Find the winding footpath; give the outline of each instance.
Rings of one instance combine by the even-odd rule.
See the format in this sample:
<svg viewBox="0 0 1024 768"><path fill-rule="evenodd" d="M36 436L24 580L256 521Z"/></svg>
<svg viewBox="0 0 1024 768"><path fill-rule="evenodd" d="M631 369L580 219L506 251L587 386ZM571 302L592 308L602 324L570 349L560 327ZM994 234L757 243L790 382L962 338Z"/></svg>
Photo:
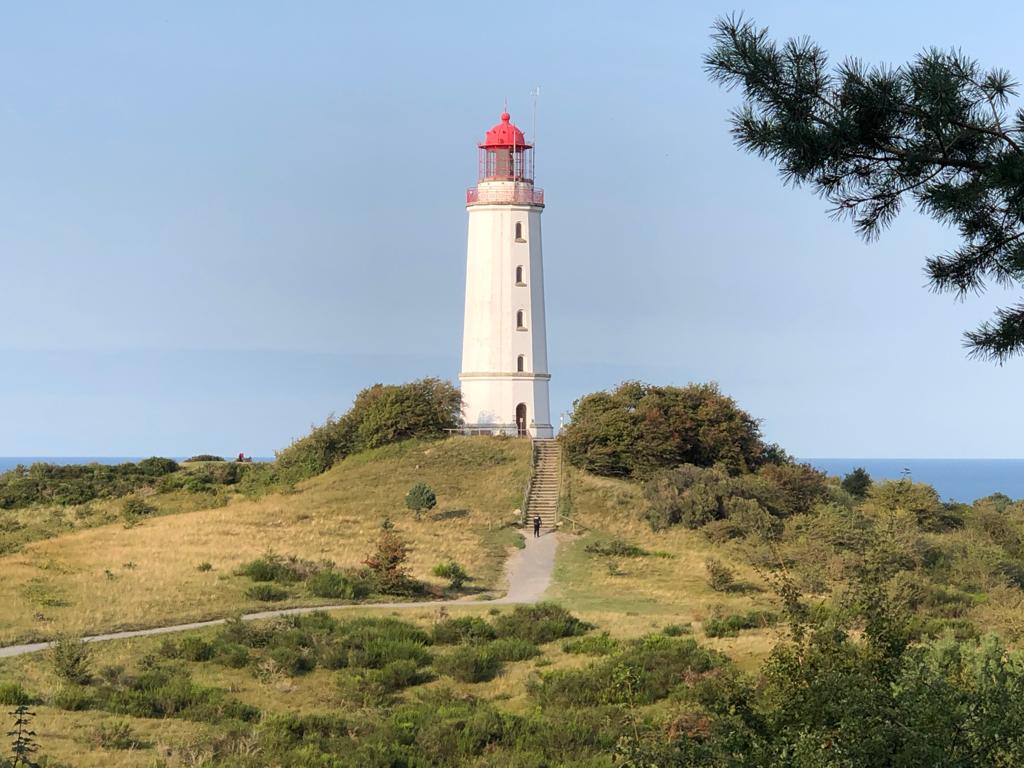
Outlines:
<svg viewBox="0 0 1024 768"><path fill-rule="evenodd" d="M538 538L527 535L525 549L516 549L506 562L507 593L504 597L492 600L451 600L393 603L363 603L289 608L245 614L241 617L244 622L321 611L333 611L357 609L407 609L455 606L462 607L537 603L550 585L559 540L557 533L549 533ZM226 618L88 636L81 638L86 642L98 642L168 634L225 624ZM0 658L13 657L45 650L50 647L49 641L0 647Z"/></svg>

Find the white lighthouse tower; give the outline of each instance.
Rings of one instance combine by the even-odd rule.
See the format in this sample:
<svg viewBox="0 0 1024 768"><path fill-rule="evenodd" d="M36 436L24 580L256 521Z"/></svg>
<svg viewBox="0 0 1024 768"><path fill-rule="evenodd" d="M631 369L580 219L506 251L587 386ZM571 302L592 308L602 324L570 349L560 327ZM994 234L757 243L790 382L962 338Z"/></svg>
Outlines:
<svg viewBox="0 0 1024 768"><path fill-rule="evenodd" d="M550 419L541 237L541 214L544 208L544 192L534 187L533 148L505 112L479 145L478 185L467 191L468 231L467 271L462 366L460 376L466 430L474 433L513 434L547 439L554 435Z"/></svg>

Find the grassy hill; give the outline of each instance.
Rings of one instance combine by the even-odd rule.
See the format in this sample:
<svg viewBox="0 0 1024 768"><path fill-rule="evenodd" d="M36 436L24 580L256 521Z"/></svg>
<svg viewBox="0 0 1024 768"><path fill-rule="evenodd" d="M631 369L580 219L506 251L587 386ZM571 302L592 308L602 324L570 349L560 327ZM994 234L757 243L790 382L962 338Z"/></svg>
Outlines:
<svg viewBox="0 0 1024 768"><path fill-rule="evenodd" d="M413 577L430 582L430 569L442 559L455 559L474 577L474 588L497 588L506 551L519 535L510 527L529 475L530 446L526 441L467 439L432 442L408 441L348 457L326 473L298 484L292 491L251 499L239 494L217 497L217 507L173 513L175 505L186 508L204 495L156 494L146 500L167 514L143 519L129 527L120 520L35 541L0 559L0 641L4 644L66 632L81 634L199 619L267 606L244 595L251 582L233 574L239 565L269 550L313 560L329 559L341 566L356 566L369 554L383 518L389 515L412 546L410 561ZM412 483L426 481L437 493L438 506L417 522L405 508L403 500ZM279 605L325 603L297 592ZM37 508L17 513L45 517L53 512Z"/></svg>
<svg viewBox="0 0 1024 768"><path fill-rule="evenodd" d="M1006 692L1024 684L1024 663L991 638L976 642L978 632L993 629L1012 644L1021 638L1012 566L1020 551L1021 504L989 499L964 508L935 506L920 486L877 487L853 509L827 504L784 518L784 529L768 542L723 519L696 529L677 524L654 531L642 482L600 477L570 467L564 491L565 531L549 596L561 607L356 608L341 615L288 618L92 646L87 678L70 682L48 653L0 660L0 703L31 699L43 755L78 766L375 766L611 766L629 758L659 765L789 765L755 754L785 756L841 691L863 691L862 711L844 704L820 725L812 743L835 738L860 748L865 722L877 722L876 706L930 713L918 721L926 742L966 732L971 743L992 718L942 724L940 715L999 701L999 728L1024 733L1024 705L1004 715ZM267 551L354 566L370 551L386 514L412 544L412 576L441 587L430 571L440 560L455 559L473 575L476 590L499 590L502 563L519 536L513 517L529 473L529 441L458 438L441 441L410 441L349 456L324 474L258 500L220 488L216 507L185 511L195 498L176 491L146 497L161 513L128 527L120 521L53 535L0 559L0 630L5 640L153 625L270 607L246 595L253 582L235 572ZM910 611L882 618L911 640L905 653L889 633L881 651L848 595L859 562L880 552L899 555L896 599L917 598ZM805 644L793 640L770 576L774 557L815 610ZM404 507L405 493L420 480L435 489L440 504L418 522ZM274 606L323 603L297 584ZM901 732L876 737L879 756L903 749ZM724 584L714 583L709 558L730 572ZM884 504L893 499L920 501L914 512ZM881 550L856 544L871 529ZM850 765L884 764L870 755ZM952 754L964 746L952 743L937 748ZM975 678L972 669L996 670ZM991 694L971 686L994 685Z"/></svg>

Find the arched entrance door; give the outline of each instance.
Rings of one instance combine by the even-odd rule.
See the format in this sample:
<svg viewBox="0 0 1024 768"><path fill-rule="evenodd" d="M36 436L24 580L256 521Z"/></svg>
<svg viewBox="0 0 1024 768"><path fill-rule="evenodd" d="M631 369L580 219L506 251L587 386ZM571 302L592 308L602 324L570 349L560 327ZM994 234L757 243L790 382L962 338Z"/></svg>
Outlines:
<svg viewBox="0 0 1024 768"><path fill-rule="evenodd" d="M520 436L525 436L528 434L527 429L527 407L525 403L521 403L516 406L516 422L518 434Z"/></svg>

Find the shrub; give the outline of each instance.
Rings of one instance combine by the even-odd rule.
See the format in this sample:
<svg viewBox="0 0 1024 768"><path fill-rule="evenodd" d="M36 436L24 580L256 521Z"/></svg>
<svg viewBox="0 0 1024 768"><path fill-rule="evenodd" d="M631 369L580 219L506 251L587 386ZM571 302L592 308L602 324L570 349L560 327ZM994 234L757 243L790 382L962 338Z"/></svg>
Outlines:
<svg viewBox="0 0 1024 768"><path fill-rule="evenodd" d="M188 661L197 662L207 661L213 658L215 650L213 644L198 637L187 636L180 641L180 657Z"/></svg>
<svg viewBox="0 0 1024 768"><path fill-rule="evenodd" d="M662 630L662 634L672 637L675 637L692 634L692 628L690 624L671 624L665 626Z"/></svg>
<svg viewBox="0 0 1024 768"><path fill-rule="evenodd" d="M486 645L501 662L513 662L526 660L539 655L541 651L535 643L517 637L508 637L494 640Z"/></svg>
<svg viewBox="0 0 1024 768"><path fill-rule="evenodd" d="M68 711L83 711L93 708L95 698L92 689L87 686L74 684L65 684L58 689L53 698L53 703L57 708Z"/></svg>
<svg viewBox="0 0 1024 768"><path fill-rule="evenodd" d="M705 566L707 573L707 581L709 585L713 590L723 592L728 591L734 588L736 584L735 579L735 571L716 558L711 557L705 560Z"/></svg>
<svg viewBox="0 0 1024 768"><path fill-rule="evenodd" d="M572 654L583 654L599 656L609 655L620 649L620 643L605 633L604 634L568 640L561 646L564 652Z"/></svg>
<svg viewBox="0 0 1024 768"><path fill-rule="evenodd" d="M221 690L196 684L186 669L176 665L149 664L137 674L127 675L115 684L105 685L94 690L92 707L119 714L135 717L156 718L177 717L201 722L216 723L226 720L252 721L258 718L260 710L228 697Z"/></svg>
<svg viewBox="0 0 1024 768"><path fill-rule="evenodd" d="M431 655L423 644L414 640L398 639L377 636L359 640L350 646L348 656L348 666L380 669L393 661L406 660L414 662L418 667L430 663Z"/></svg>
<svg viewBox="0 0 1024 768"><path fill-rule="evenodd" d="M455 619L450 618L435 624L432 630L433 643L438 644L453 644L470 641L483 641L495 639L496 635L494 628L486 621L479 617L460 617Z"/></svg>
<svg viewBox="0 0 1024 768"><path fill-rule="evenodd" d="M317 573L328 564L315 562L303 559L293 555L287 556L281 556L269 550L259 558L242 564L237 571L238 575L246 576L256 582L278 582L284 584L289 584L306 580Z"/></svg>
<svg viewBox="0 0 1024 768"><path fill-rule="evenodd" d="M213 570L213 567L211 563L207 561L204 561L197 565L196 569L200 572L209 572Z"/></svg>
<svg viewBox="0 0 1024 768"><path fill-rule="evenodd" d="M581 669L559 670L544 673L539 681L530 684L530 692L543 706L572 707L588 707L606 704L649 704L664 698L676 687L682 684L686 673L704 673L722 664L720 657L702 648L691 638L673 638L662 635L649 635L630 643L619 652L606 659Z"/></svg>
<svg viewBox="0 0 1024 768"><path fill-rule="evenodd" d="M450 561L436 564L432 570L433 575L442 578L448 579L451 589L460 589L470 577L463 567L456 562Z"/></svg>
<svg viewBox="0 0 1024 768"><path fill-rule="evenodd" d="M501 662L495 650L488 645L466 645L458 648L452 652L436 660L435 669L440 673L451 677L461 682L474 683L492 680L500 670Z"/></svg>
<svg viewBox="0 0 1024 768"><path fill-rule="evenodd" d="M186 462L225 462L224 458L216 455L208 454L200 454L186 459Z"/></svg>
<svg viewBox="0 0 1024 768"><path fill-rule="evenodd" d="M339 460L352 453L411 438L437 438L445 436L446 430L458 427L461 420L461 392L449 383L437 379L428 378L401 385L377 384L361 391L356 397L350 410L340 418L329 417L325 423L277 454L277 462L284 469L300 477L307 477L324 472Z"/></svg>
<svg viewBox="0 0 1024 768"><path fill-rule="evenodd" d="M54 672L61 681L74 685L81 685L88 684L91 679L91 650L81 639L65 635L59 635L53 642L49 652L51 664Z"/></svg>
<svg viewBox="0 0 1024 768"><path fill-rule="evenodd" d="M114 749L123 750L134 749L139 746L139 741L133 736L130 724L124 721L114 721L107 723L102 723L92 730L88 738L93 746L104 749Z"/></svg>
<svg viewBox="0 0 1024 768"><path fill-rule="evenodd" d="M5 706L14 706L32 703L32 698L24 689L20 684L11 682L0 683L0 705Z"/></svg>
<svg viewBox="0 0 1024 768"><path fill-rule="evenodd" d="M134 496L126 499L122 504L122 517L127 520L134 520L151 515L157 511L155 506L146 502L145 500L139 497Z"/></svg>
<svg viewBox="0 0 1024 768"><path fill-rule="evenodd" d="M866 470L862 467L857 467L851 472L845 475L841 483L841 487L852 496L857 499L863 499L867 494L872 484L872 479Z"/></svg>
<svg viewBox="0 0 1024 768"><path fill-rule="evenodd" d="M689 464L705 467L720 464L731 473L750 471L766 462L768 450L761 438L757 421L736 405L735 401L721 394L716 384L692 384L686 387L657 386L627 381L613 391L590 394L575 402L571 421L562 435L567 460L574 465L600 475L631 477L645 476L659 469Z"/></svg>
<svg viewBox="0 0 1024 768"><path fill-rule="evenodd" d="M224 666L231 668L242 668L248 665L250 661L250 657L249 650L243 645L237 643L219 642L214 646L215 652L212 660Z"/></svg>
<svg viewBox="0 0 1024 768"><path fill-rule="evenodd" d="M423 511L430 510L436 506L436 496L433 490L426 484L422 482L417 482L410 490L405 498L406 507L414 512L418 521Z"/></svg>
<svg viewBox="0 0 1024 768"><path fill-rule="evenodd" d="M342 673L338 678L339 692L344 700L361 704L365 706L382 706L388 703L392 694L405 688L428 681L429 676L420 670L415 662L408 660L396 660L379 669L371 669Z"/></svg>
<svg viewBox="0 0 1024 768"><path fill-rule="evenodd" d="M586 545L585 551L591 554L614 557L644 557L649 555L649 552L636 545L615 539L608 542L594 542Z"/></svg>
<svg viewBox="0 0 1024 768"><path fill-rule="evenodd" d="M244 594L249 598L263 602L277 602L287 599L289 595L287 591L271 584L263 583L259 583L249 587Z"/></svg>
<svg viewBox="0 0 1024 768"><path fill-rule="evenodd" d="M766 611L751 611L744 614L734 614L718 617L712 617L705 621L703 627L705 635L712 638L737 636L743 630L772 626L776 623L778 616L772 612Z"/></svg>
<svg viewBox="0 0 1024 768"><path fill-rule="evenodd" d="M512 612L499 616L495 621L494 627L498 637L515 637L541 644L562 638L581 635L593 627L580 620L558 605L546 602L534 605L516 607Z"/></svg>
<svg viewBox="0 0 1024 768"><path fill-rule="evenodd" d="M309 578L306 583L307 588L312 595L322 598L357 600L367 597L370 593L370 586L365 580L333 570L323 570Z"/></svg>
<svg viewBox="0 0 1024 768"><path fill-rule="evenodd" d="M419 670L418 666L414 660L405 659L390 662L379 670L371 670L368 674L368 679L387 692L397 691L426 681L429 677Z"/></svg>
<svg viewBox="0 0 1024 768"><path fill-rule="evenodd" d="M316 660L308 650L289 646L279 646L269 650L268 657L273 660L281 671L291 676L296 676L308 673L313 670L316 664Z"/></svg>

